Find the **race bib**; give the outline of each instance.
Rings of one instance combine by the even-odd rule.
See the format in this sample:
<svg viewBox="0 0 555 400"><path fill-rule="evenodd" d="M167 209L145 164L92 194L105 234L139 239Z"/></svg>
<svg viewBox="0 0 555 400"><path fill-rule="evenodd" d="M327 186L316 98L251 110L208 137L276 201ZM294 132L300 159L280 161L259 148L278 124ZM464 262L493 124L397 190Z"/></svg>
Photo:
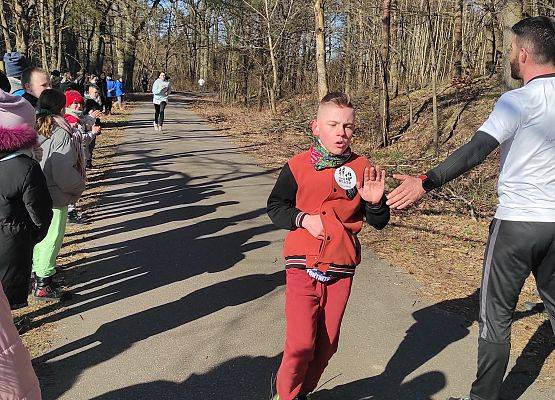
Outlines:
<svg viewBox="0 0 555 400"><path fill-rule="evenodd" d="M353 169L347 166L343 166L336 169L334 176L335 180L339 186L343 189L347 191L356 187L356 175Z"/></svg>

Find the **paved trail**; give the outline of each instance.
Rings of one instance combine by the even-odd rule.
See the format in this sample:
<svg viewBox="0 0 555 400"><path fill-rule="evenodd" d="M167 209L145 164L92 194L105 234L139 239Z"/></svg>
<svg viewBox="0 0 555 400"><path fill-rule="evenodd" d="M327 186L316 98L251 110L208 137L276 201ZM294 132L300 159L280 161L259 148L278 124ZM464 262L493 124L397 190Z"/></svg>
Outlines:
<svg viewBox="0 0 555 400"><path fill-rule="evenodd" d="M116 399L191 400L268 399L272 376L279 363L284 325L283 311L284 275L280 255L284 232L273 229L265 213L265 201L275 179L274 171L263 170L223 133L208 126L187 109L187 98L176 98L168 105L165 132L155 132L152 127L152 105L145 103L137 108L108 174L95 183L106 189L93 215L93 224L87 227L87 258L77 264L79 275L68 310L58 317L60 340L38 362L45 400ZM476 330L466 322L417 299L417 287L412 278L372 258L368 249L358 271L342 334L340 350L323 377L324 384L315 400L338 399L444 399L447 395L466 394L475 370ZM554 393L538 393L533 385L521 399L555 399Z"/></svg>

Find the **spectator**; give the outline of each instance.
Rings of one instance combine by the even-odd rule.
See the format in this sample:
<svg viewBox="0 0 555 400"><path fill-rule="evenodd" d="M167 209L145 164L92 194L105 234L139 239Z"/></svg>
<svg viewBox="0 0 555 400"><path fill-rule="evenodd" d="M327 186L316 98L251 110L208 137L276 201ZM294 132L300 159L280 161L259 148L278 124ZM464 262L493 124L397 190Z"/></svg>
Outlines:
<svg viewBox="0 0 555 400"><path fill-rule="evenodd" d="M107 81L106 76L104 72L103 71L100 75L99 84L100 92L101 98L102 96L103 110L107 114L106 110L108 109L108 106L111 110L111 104L108 104L107 91Z"/></svg>
<svg viewBox="0 0 555 400"><path fill-rule="evenodd" d="M107 115L110 115L112 111L112 106L113 102L116 97L116 93L115 82L116 81L112 80L111 76L107 76L106 79L106 110L105 110Z"/></svg>
<svg viewBox="0 0 555 400"><path fill-rule="evenodd" d="M14 325L7 299L0 284L0 399L16 400L20 399L31 400L41 400L41 393L38 380L32 366L30 355L28 351L23 344Z"/></svg>
<svg viewBox="0 0 555 400"><path fill-rule="evenodd" d="M53 70L51 73L51 86L53 89L60 90L60 81L61 83L60 71L58 70Z"/></svg>
<svg viewBox="0 0 555 400"><path fill-rule="evenodd" d="M11 308L16 309L26 306L32 263L32 253L34 245L45 237L52 217L52 203L45 178L38 163L33 159L31 150L37 141L37 134L35 130L35 110L27 101L18 96L11 95L0 89L0 278Z"/></svg>
<svg viewBox="0 0 555 400"><path fill-rule="evenodd" d="M62 77L61 81L60 82L60 91L63 93L65 93L65 91L70 89L72 82L73 84L71 74L70 72L65 72Z"/></svg>
<svg viewBox="0 0 555 400"><path fill-rule="evenodd" d="M124 87L124 83L121 77L116 81L114 83L115 88L115 92L117 99L118 108L121 112L122 108L122 99L125 93Z"/></svg>
<svg viewBox="0 0 555 400"><path fill-rule="evenodd" d="M73 90L65 91L66 106L64 119L74 128L72 133L80 145L79 149L81 153L81 157L84 161L86 166L88 164L89 148L90 143L95 140L97 135L101 132L100 126L95 124L95 120L98 115L95 116L83 113L84 99L79 92ZM82 224L84 222L81 216L78 212L75 204L68 204L68 222L74 224Z"/></svg>
<svg viewBox="0 0 555 400"><path fill-rule="evenodd" d="M15 95L22 96L25 92L25 91L21 83L21 78L24 70L29 68L29 64L26 58L23 54L16 52L11 52L5 54L3 59L6 73L11 85L11 93Z"/></svg>
<svg viewBox="0 0 555 400"><path fill-rule="evenodd" d="M142 88L144 93L146 93L148 89L148 83L149 83L147 75L145 74L142 79L141 82Z"/></svg>
<svg viewBox="0 0 555 400"><path fill-rule="evenodd" d="M84 95L85 85L87 75L85 70L83 69L78 72L78 73L76 77L73 82L75 84L70 88L77 91L83 96Z"/></svg>
<svg viewBox="0 0 555 400"><path fill-rule="evenodd" d="M94 85L90 85L86 94L85 92L85 97L84 114L89 115L95 117L95 124L101 127L101 122L100 118L103 110L102 101L100 94L99 88ZM91 142L88 147L88 153L86 165L86 170L94 170L96 169L93 163L93 154L96 143L96 137Z"/></svg>
<svg viewBox="0 0 555 400"><path fill-rule="evenodd" d="M25 90L25 94L23 94L23 98L25 98L35 108L37 107L37 103L41 93L46 89L50 89L51 85L50 78L47 72L42 69L38 68L29 68L23 72L21 82Z"/></svg>
<svg viewBox="0 0 555 400"><path fill-rule="evenodd" d="M67 222L68 205L77 202L85 187L85 171L79 143L72 135L72 128L63 117L65 109L66 99L64 95L55 90L47 89L39 96L37 119L37 131L47 139L41 146L44 152L41 166L45 175L53 202L53 217L46 238L36 245L33 252L33 270L36 276L36 284L34 290L34 298L40 301L60 301L62 294L53 282L53 277L56 273L56 259L62 244Z"/></svg>

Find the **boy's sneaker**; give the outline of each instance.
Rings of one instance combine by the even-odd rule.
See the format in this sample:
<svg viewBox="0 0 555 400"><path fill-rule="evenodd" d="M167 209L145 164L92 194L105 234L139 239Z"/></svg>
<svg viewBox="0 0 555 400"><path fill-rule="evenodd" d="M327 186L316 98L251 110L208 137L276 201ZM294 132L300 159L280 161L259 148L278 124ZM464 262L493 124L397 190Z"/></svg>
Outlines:
<svg viewBox="0 0 555 400"><path fill-rule="evenodd" d="M101 169L97 167L92 164L92 162L88 162L86 166L86 170L91 171L98 171Z"/></svg>
<svg viewBox="0 0 555 400"><path fill-rule="evenodd" d="M55 302L59 302L63 298L64 294L54 282L52 277L42 278L36 276L36 283L35 288L33 294L34 299L38 301Z"/></svg>
<svg viewBox="0 0 555 400"><path fill-rule="evenodd" d="M68 212L68 218L67 220L69 224L79 225L83 225L87 223L82 217L82 216L78 214L77 210L74 209L74 210Z"/></svg>
<svg viewBox="0 0 555 400"><path fill-rule="evenodd" d="M10 305L11 310L13 311L18 310L24 308L28 306L28 302L23 302L25 303L21 303Z"/></svg>
<svg viewBox="0 0 555 400"><path fill-rule="evenodd" d="M13 318L13 321L19 335L21 335L31 329L31 319L27 316L20 316L22 317L17 317Z"/></svg>
<svg viewBox="0 0 555 400"><path fill-rule="evenodd" d="M155 131L158 131L159 129L159 127L157 123L155 122L153 122L153 124Z"/></svg>

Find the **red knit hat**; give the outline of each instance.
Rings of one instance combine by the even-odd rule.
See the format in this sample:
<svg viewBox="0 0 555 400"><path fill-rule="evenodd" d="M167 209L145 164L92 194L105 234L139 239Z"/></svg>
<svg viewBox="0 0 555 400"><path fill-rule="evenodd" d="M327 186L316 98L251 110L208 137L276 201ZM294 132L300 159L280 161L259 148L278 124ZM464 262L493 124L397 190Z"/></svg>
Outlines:
<svg viewBox="0 0 555 400"><path fill-rule="evenodd" d="M75 103L84 104L84 99L83 97L78 91L74 90L69 90L65 92L66 103L66 107L68 107L72 104Z"/></svg>

